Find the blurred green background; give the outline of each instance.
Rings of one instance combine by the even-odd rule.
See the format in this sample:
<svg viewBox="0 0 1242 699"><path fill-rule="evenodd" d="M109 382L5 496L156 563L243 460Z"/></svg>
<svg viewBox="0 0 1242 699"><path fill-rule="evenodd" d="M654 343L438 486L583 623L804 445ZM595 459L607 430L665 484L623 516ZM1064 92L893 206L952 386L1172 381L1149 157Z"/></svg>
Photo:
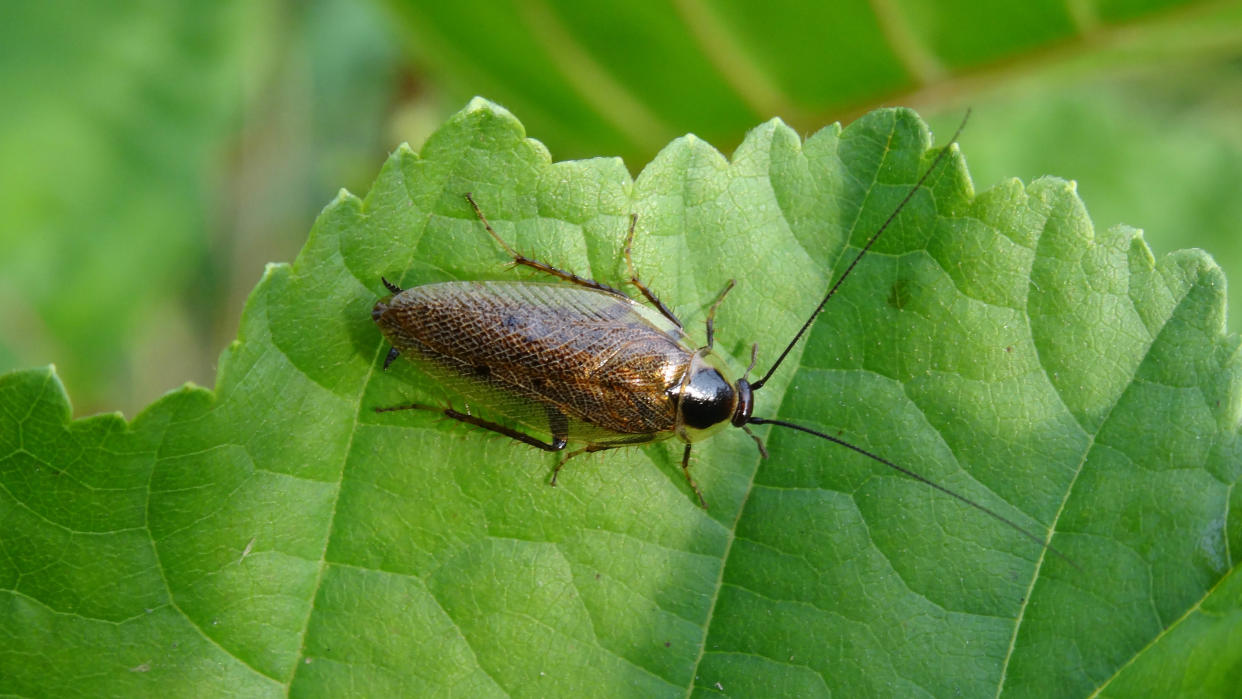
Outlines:
<svg viewBox="0 0 1242 699"><path fill-rule="evenodd" d="M319 211L341 187L364 194L387 153L404 140L416 147L437 124L477 93L508 106L558 159L620 154L635 173L671 138L693 131L728 154L749 128L775 115L805 133L883 105L914 106L944 139L969 105L975 113L961 143L979 190L1006 178L1054 174L1075 180L1098 228L1124 223L1143 228L1157 255L1182 247L1205 247L1233 278L1234 309L1242 297L1242 3L1125 0L981 3L976 0L875 0L827 3L750 0L580 3L569 0L420 2L405 0L222 1L210 3L117 0L102 2L6 3L0 14L0 341L0 370L56 363L80 414L119 409L131 416L152 399L188 380L213 386L217 355L236 334L240 309L266 262L293 259Z"/></svg>

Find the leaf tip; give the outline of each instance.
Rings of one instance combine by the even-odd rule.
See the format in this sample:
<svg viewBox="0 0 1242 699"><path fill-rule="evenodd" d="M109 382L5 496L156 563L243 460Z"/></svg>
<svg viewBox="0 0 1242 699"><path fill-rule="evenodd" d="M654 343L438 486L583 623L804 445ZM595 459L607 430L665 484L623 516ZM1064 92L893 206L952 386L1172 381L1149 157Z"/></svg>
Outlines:
<svg viewBox="0 0 1242 699"><path fill-rule="evenodd" d="M505 108L496 103L481 96L474 96L460 112L464 114L472 114L480 112L484 112L510 119L516 120L515 116Z"/></svg>
<svg viewBox="0 0 1242 699"><path fill-rule="evenodd" d="M266 282L271 278L288 271L289 265L287 262L267 262L264 267L264 271L260 283Z"/></svg>
<svg viewBox="0 0 1242 699"><path fill-rule="evenodd" d="M341 205L348 202L358 202L359 198L347 189L342 187L338 191L335 197L329 202L328 206L333 207Z"/></svg>

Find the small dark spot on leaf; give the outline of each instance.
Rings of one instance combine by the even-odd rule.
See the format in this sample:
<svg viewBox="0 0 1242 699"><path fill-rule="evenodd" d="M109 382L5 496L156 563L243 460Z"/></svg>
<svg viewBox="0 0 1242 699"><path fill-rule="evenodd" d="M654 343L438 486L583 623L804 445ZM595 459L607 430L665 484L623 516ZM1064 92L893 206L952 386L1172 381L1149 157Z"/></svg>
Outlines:
<svg viewBox="0 0 1242 699"><path fill-rule="evenodd" d="M909 281L905 279L898 279L891 285L887 300L888 305L900 311L909 304L912 294L911 285Z"/></svg>

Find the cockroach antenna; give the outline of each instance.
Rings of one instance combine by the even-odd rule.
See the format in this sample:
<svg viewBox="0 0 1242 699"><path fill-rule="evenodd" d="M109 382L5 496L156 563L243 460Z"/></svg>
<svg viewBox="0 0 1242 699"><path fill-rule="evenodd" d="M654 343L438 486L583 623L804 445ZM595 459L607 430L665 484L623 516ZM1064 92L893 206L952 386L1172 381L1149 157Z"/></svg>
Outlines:
<svg viewBox="0 0 1242 699"><path fill-rule="evenodd" d="M829 289L820 302L763 376L748 387L751 393L762 388L774 374L855 268L882 235L953 150L970 117L969 108L948 144L940 150L932 162L881 225L870 237ZM747 415L740 422L736 417L733 424L743 427L747 425L771 425L784 427L815 436L844 447L869 458L972 507L1003 523L1077 568L1081 569L1070 557L1049 544L1047 540L992 509L874 453L841 439L811 428L782 420Z"/></svg>
<svg viewBox="0 0 1242 699"><path fill-rule="evenodd" d="M874 244L895 220L905 207L950 153L964 129L971 113L969 108L949 142L936 156L933 161L882 224L869 238L861 249L831 287L818 305L761 379L750 384L751 391L761 389L780 366L793 348L799 341L864 256L868 253Z"/></svg>

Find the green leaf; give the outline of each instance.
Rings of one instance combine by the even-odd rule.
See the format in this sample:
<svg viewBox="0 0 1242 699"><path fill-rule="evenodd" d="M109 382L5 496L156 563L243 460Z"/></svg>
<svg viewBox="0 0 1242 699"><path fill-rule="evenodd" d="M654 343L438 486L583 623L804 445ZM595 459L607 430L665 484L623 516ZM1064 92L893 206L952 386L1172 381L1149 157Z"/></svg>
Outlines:
<svg viewBox="0 0 1242 699"><path fill-rule="evenodd" d="M933 3L902 0L873 3L808 3L801 0L767 0L763 2L681 0L667 3L461 0L451 3L387 0L408 48L448 92L462 98L482 91L519 110L557 153L591 154L601 147L640 164L672 137L689 130L717 143L731 143L756 120L780 113L797 128L817 128L828 115L857 114L864 106L891 102L895 94L942 107L947 95L987 97L989 82L1022 81L1062 55L1086 56L1100 67L1114 44L1127 47L1118 60L1129 68L1170 39L1149 36L1153 25L1164 30L1208 14L1216 23L1195 33L1188 52L1198 56L1195 66L1201 71L1212 60L1213 28L1227 36L1237 34L1236 20L1221 4L1190 0L1130 0L1100 3L983 3L948 0ZM1025 92L1027 109L1040 110ZM1236 54L1236 40L1221 53ZM1053 84L1063 89L1064 75ZM1146 40L1133 41L1146 30Z"/></svg>
<svg viewBox="0 0 1242 699"><path fill-rule="evenodd" d="M58 355L84 398L94 402L105 387L122 394L126 356L158 344L152 324L162 337L193 331L169 320L187 282L206 266L206 233L219 198L209 194L212 175L241 104L240 73L246 45L234 32L256 17L238 2L154 6L132 2L77 5L53 2L13 4L0 28L0 101L11 107L0 111L0 307L0 367L8 368Z"/></svg>
<svg viewBox="0 0 1242 699"><path fill-rule="evenodd" d="M960 157L954 154L902 212L759 398L756 411L828 431L961 492L1050 539L1070 564L986 515L863 457L799 432L770 430L766 462L739 429L696 445L694 472L712 508L700 510L679 471L679 444L610 451L569 461L555 489L545 484L557 457L413 412L376 414L373 408L444 396L408 362L380 371L386 349L368 314L386 276L407 286L442 279L515 278L462 197L471 191L501 234L521 251L610 283L624 280L623 242L631 211L639 218L634 254L640 273L700 338L705 307L730 277L739 281L717 315L717 347L742 370L755 340L765 369L865 239L879 227L935 156L925 126L908 110L876 111L845 130L830 126L805 140L777 120L756 128L729 160L693 136L675 140L633 181L617 159L555 163L506 111L479 99L451 119L416 154L404 147L391 156L364 202L345 192L324 210L295 264L271 266L246 306L239 338L223 356L215 391L189 387L165 396L129 423L114 414L71 421L67 399L53 370L9 373L0 386L0 693L198 694L729 695L1128 695L1181 676L1200 694L1227 695L1238 685L1237 583L1232 553L1242 541L1238 512L1240 381L1237 338L1224 336L1224 276L1202 252L1179 252L1156 261L1131 229L1095 232L1070 184L1060 180L1010 181L976 195Z"/></svg>
<svg viewBox="0 0 1242 699"><path fill-rule="evenodd" d="M284 7L245 0L153 4L145 0L112 0L101 3L11 3L0 27L0 209L0 371L54 361L80 409L122 406L134 411L188 378L213 381L218 350L235 335L238 314L266 259L295 255L318 208L346 181L365 187L374 175L375 159L392 145L375 127L392 100L393 54L376 9L350 0L327 0Z"/></svg>

